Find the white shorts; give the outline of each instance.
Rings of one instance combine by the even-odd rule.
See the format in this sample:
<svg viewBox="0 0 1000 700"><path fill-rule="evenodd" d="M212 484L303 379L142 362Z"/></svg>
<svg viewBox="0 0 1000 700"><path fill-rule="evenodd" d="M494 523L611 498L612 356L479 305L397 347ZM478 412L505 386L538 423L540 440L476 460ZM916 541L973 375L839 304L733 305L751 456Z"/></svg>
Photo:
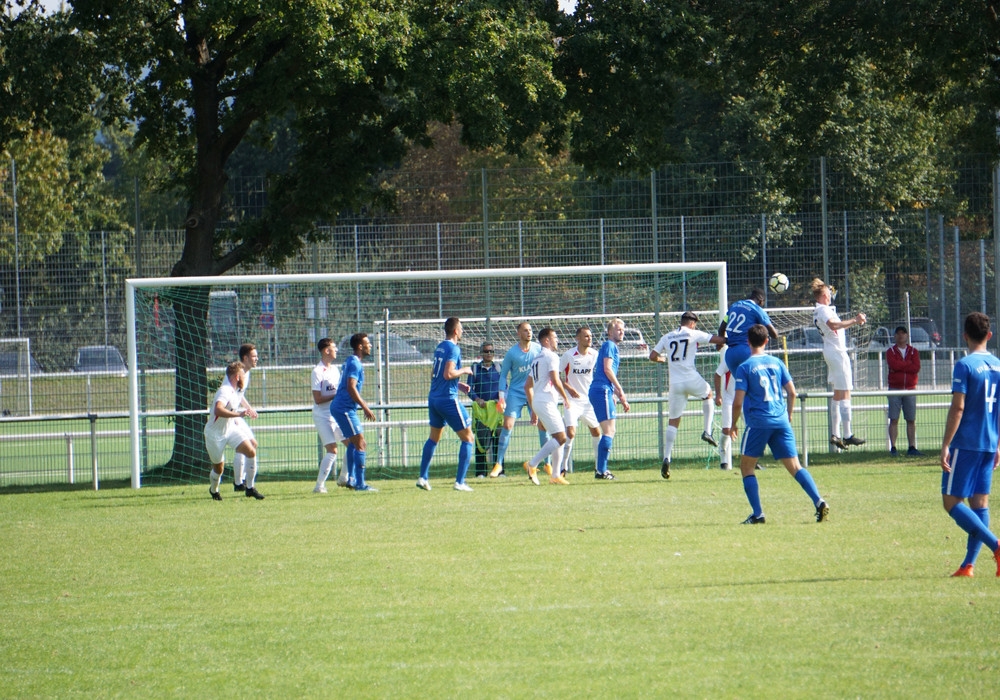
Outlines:
<svg viewBox="0 0 1000 700"><path fill-rule="evenodd" d="M828 383L831 384L835 391L848 391L853 390L853 380L850 361L846 351L823 349L823 355L828 367Z"/></svg>
<svg viewBox="0 0 1000 700"><path fill-rule="evenodd" d="M548 401L541 401L535 400L532 405L533 411L550 435L557 433L565 433L565 425L557 403Z"/></svg>
<svg viewBox="0 0 1000 700"><path fill-rule="evenodd" d="M242 440L247 440L255 442L255 436L252 430L244 418L240 417L232 419L231 428L239 432L242 437Z"/></svg>
<svg viewBox="0 0 1000 700"><path fill-rule="evenodd" d="M246 440L243 433L238 427L230 423L225 433L220 436L214 433L205 432L205 440L206 448L212 464L219 464L224 462L225 447L229 446L235 449Z"/></svg>
<svg viewBox="0 0 1000 700"><path fill-rule="evenodd" d="M570 403L565 408L563 414L564 423L566 427L576 427L581 419L588 428L597 429L599 426L593 407L586 397L579 400L570 399Z"/></svg>
<svg viewBox="0 0 1000 700"><path fill-rule="evenodd" d="M339 426L331 415L327 412L325 416L321 416L314 413L313 420L319 434L321 442L324 446L341 442L345 439Z"/></svg>
<svg viewBox="0 0 1000 700"><path fill-rule="evenodd" d="M707 382L699 377L680 383L671 383L669 390L669 418L673 420L680 418L685 410L689 398L705 399L710 396L711 390Z"/></svg>

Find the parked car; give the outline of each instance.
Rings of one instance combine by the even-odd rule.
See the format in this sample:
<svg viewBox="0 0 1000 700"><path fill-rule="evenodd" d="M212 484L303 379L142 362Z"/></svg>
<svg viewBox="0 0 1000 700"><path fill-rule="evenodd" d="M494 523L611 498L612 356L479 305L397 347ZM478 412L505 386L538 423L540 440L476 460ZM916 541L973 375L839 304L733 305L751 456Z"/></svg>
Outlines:
<svg viewBox="0 0 1000 700"><path fill-rule="evenodd" d="M107 345L89 346L78 348L75 352L72 371L80 373L104 373L127 374L128 370L120 352L116 347Z"/></svg>
<svg viewBox="0 0 1000 700"><path fill-rule="evenodd" d="M0 353L0 376L24 376L29 370L32 375L40 374L44 371L33 356L29 356L26 362L24 354L16 351L4 351Z"/></svg>
<svg viewBox="0 0 1000 700"><path fill-rule="evenodd" d="M786 347L789 349L822 349L824 343L820 331L814 326L803 326L792 329L784 334Z"/></svg>
<svg viewBox="0 0 1000 700"><path fill-rule="evenodd" d="M926 333L932 343L936 346L942 344L942 337L934 320L926 317L912 317L909 324L911 331L911 344L914 344L914 339L916 335L916 330L918 327ZM889 327L892 333L897 326L908 326L907 321L903 320L892 323Z"/></svg>
<svg viewBox="0 0 1000 700"><path fill-rule="evenodd" d="M876 329L868 348L869 352L883 352L891 345L895 343L895 334L894 329L898 326L893 326L893 330L883 326ZM910 343L916 350L930 350L937 346L935 345L927 331L922 327L915 325L911 327L910 339Z"/></svg>
<svg viewBox="0 0 1000 700"><path fill-rule="evenodd" d="M442 341L444 339L418 338L408 338L407 341L420 352L423 357L428 358L432 358L437 347Z"/></svg>
<svg viewBox="0 0 1000 700"><path fill-rule="evenodd" d="M420 361L424 359L423 355L411 344L398 334L390 332L388 336L388 361L393 362L403 362ZM345 336L338 345L338 357L341 361L353 353L350 344L350 336ZM376 352L376 344L377 340L374 336L370 335L372 343L372 356L367 360L372 362Z"/></svg>

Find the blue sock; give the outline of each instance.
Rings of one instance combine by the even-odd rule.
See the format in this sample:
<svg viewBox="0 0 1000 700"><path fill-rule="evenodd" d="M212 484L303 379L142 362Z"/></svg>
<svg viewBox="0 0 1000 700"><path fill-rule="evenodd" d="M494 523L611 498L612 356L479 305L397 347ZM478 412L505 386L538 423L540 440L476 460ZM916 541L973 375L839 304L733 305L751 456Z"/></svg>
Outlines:
<svg viewBox="0 0 1000 700"><path fill-rule="evenodd" d="M353 487L356 483L356 472L355 467L357 450L353 443L349 442L348 441L346 454L345 458L348 469L349 483Z"/></svg>
<svg viewBox="0 0 1000 700"><path fill-rule="evenodd" d="M356 450L355 457L356 489L362 489L366 486L365 477L366 451Z"/></svg>
<svg viewBox="0 0 1000 700"><path fill-rule="evenodd" d="M794 478L799 483L802 488L812 500L814 506L818 506L819 502L822 500L820 496L817 488L811 476L807 470L803 468L796 473Z"/></svg>
<svg viewBox="0 0 1000 700"><path fill-rule="evenodd" d="M758 482L755 475L752 474L743 478L743 487L748 500L752 508L752 516L759 517L763 515L759 495L759 489Z"/></svg>
<svg viewBox="0 0 1000 700"><path fill-rule="evenodd" d="M971 536L975 537L989 548L991 552L996 551L998 544L997 537L992 533L969 507L960 501L951 510L949 514L961 528Z"/></svg>
<svg viewBox="0 0 1000 700"><path fill-rule="evenodd" d="M472 458L473 450L473 443L464 441L460 443L456 480L457 483L464 483L469 466Z"/></svg>
<svg viewBox="0 0 1000 700"><path fill-rule="evenodd" d="M431 460L438 444L429 438L428 438L423 447L422 456L420 466L420 478L425 479L429 479L429 471Z"/></svg>
<svg viewBox="0 0 1000 700"><path fill-rule="evenodd" d="M598 443L597 460L596 469L598 473L605 473L608 469L609 454L612 448L613 440L610 436L602 435Z"/></svg>
<svg viewBox="0 0 1000 700"><path fill-rule="evenodd" d="M971 534L968 536L967 549L967 553L965 559L961 566L974 565L979 554L983 542ZM989 528L989 508L982 508L980 509L971 509L973 513L977 516L984 527Z"/></svg>
<svg viewBox="0 0 1000 700"><path fill-rule="evenodd" d="M505 455L510 441L511 431L506 428L502 428L499 436L496 462L502 464L504 463Z"/></svg>

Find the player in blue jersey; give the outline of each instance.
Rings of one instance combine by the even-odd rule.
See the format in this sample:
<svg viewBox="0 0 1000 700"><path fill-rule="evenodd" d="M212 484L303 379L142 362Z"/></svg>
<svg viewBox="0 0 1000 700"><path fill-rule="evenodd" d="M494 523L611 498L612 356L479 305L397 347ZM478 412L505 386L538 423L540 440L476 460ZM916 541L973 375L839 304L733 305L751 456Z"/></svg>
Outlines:
<svg viewBox="0 0 1000 700"><path fill-rule="evenodd" d="M600 347L593 374L593 378L588 394L602 433L598 446L595 474L595 479L614 480L614 476L608 469L608 462L616 429L615 396L620 401L624 412L628 412L630 408L621 385L617 377L620 361L618 346L624 336L625 325L623 320L616 318L608 323L606 329L607 338Z"/></svg>
<svg viewBox="0 0 1000 700"><path fill-rule="evenodd" d="M330 405L330 412L348 443L345 458L349 467L350 477L349 486L358 491L378 491L365 483L364 473L365 469L366 447L362 424L357 414L357 408L361 408L365 417L369 420L375 420L375 416L362 397L361 392L364 380L363 359L371 354L371 342L366 333L357 333L351 336L350 343L353 354L345 359L341 371L340 382L336 393Z"/></svg>
<svg viewBox="0 0 1000 700"><path fill-rule="evenodd" d="M997 406L997 387L1000 382L1000 360L986 350L986 344L992 336L989 317L979 312L968 314L964 323L964 335L970 354L956 362L953 371L952 400L947 417L941 452L943 507L968 536L966 557L954 577L972 577L975 562L982 544L989 546L997 565L997 576L1000 577L1000 550L997 537L990 531L988 503L993 472L1000 461L998 450L998 421L1000 410Z"/></svg>
<svg viewBox="0 0 1000 700"><path fill-rule="evenodd" d="M461 441L454 489L460 491L473 491L464 481L473 453L474 437L468 412L459 401L458 394L459 378L472 374L472 368L461 368L461 351L458 345L463 333L461 321L456 317L449 317L444 324L446 339L438 345L434 353L431 374L431 382L428 398L428 411L430 427L430 435L423 448L419 477L415 486L424 490L430 491L429 475L430 463L446 424L452 428Z"/></svg>
<svg viewBox="0 0 1000 700"><path fill-rule="evenodd" d="M779 359L764 353L770 331L761 324L755 324L748 329L747 338L752 354L735 372L735 392L732 433L737 434L736 423L741 413L745 415L746 428L741 445L741 471L745 493L753 511L743 524L765 524L765 516L761 507L755 468L766 447L770 446L773 457L781 462L810 498L815 506L815 517L817 522L825 521L829 512L828 505L821 497L811 476L799 463L796 443L790 422L796 394L795 387L786 367Z"/></svg>
<svg viewBox="0 0 1000 700"><path fill-rule="evenodd" d="M528 408L532 426L537 424L537 418L528 403L524 389L524 385L532 363L542 351L541 346L532 340L532 331L530 323L522 322L517 326L518 342L505 353L500 369L500 387L498 407L503 413L504 417L497 448L497 461L490 474L492 478L499 477L504 471L503 463L510 441L511 432L524 407ZM544 430L540 425L539 445L546 441Z"/></svg>
<svg viewBox="0 0 1000 700"><path fill-rule="evenodd" d="M736 302L731 305L725 317L720 324L718 335L726 337L727 347L725 353L725 360L730 372L734 373L740 364L750 356L751 350L747 337L749 329L757 323L765 326L770 337L777 339L778 335L766 311L761 307L765 299L763 290L755 288L750 293L747 298Z"/></svg>

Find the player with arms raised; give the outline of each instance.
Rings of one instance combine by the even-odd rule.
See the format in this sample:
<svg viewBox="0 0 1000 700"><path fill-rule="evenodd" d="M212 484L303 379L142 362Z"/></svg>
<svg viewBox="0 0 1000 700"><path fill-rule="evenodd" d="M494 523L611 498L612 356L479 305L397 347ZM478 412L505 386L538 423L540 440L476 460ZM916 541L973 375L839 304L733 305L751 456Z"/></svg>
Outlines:
<svg viewBox="0 0 1000 700"><path fill-rule="evenodd" d="M695 362L698 344L712 343L721 346L727 339L696 329L698 318L694 312L686 311L682 314L680 328L663 335L649 355L649 361L667 363L669 376L669 413L668 426L664 432L664 456L661 467L661 478L669 479L672 448L677 435L682 416L689 398L698 398L702 401L703 421L703 432L700 438L714 447L719 446L712 435L715 407L710 386L697 372Z"/></svg>

